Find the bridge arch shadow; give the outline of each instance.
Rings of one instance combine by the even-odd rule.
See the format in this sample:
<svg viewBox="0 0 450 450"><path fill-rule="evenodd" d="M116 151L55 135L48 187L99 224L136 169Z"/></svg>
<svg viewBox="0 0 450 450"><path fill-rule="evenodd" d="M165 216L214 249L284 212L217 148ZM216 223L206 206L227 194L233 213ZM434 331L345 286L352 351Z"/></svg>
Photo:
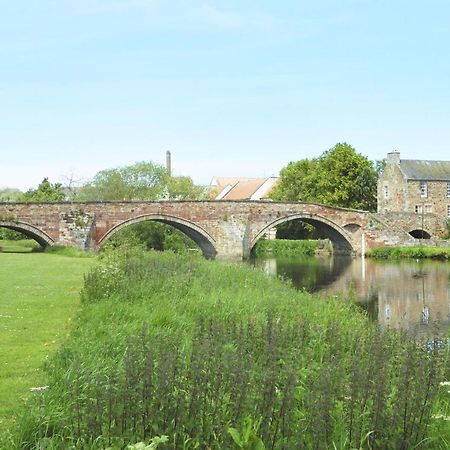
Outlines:
<svg viewBox="0 0 450 450"><path fill-rule="evenodd" d="M145 221L154 221L172 226L182 232L194 241L200 248L205 258L210 259L214 259L217 253L215 246L215 241L206 230L191 222L178 217L163 215L151 215L144 215L125 220L112 228L102 236L98 243L99 247L102 247L115 233L128 226Z"/></svg>
<svg viewBox="0 0 450 450"><path fill-rule="evenodd" d="M415 229L407 233L411 236L416 239L431 239L431 234L426 231L422 229Z"/></svg>
<svg viewBox="0 0 450 450"><path fill-rule="evenodd" d="M20 221L0 221L0 227L9 229L21 233L27 237L36 241L43 247L51 246L55 243L53 239L47 234L43 231L37 227L28 223Z"/></svg>
<svg viewBox="0 0 450 450"><path fill-rule="evenodd" d="M334 254L343 254L352 255L356 254L356 247L354 244L353 239L346 230L332 221L322 216L307 214L296 214L278 218L277 220L276 220L268 224L261 230L257 233L251 242L250 247L250 251L251 251L259 239L265 235L270 229L283 223L295 220L300 220L315 227L320 233L330 239L333 246L333 250Z"/></svg>

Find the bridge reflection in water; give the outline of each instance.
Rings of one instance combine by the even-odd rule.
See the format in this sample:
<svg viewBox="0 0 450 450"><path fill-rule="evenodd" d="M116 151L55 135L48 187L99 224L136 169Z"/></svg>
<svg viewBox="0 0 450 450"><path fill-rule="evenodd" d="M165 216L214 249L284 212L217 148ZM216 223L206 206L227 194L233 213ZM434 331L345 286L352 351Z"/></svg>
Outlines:
<svg viewBox="0 0 450 450"><path fill-rule="evenodd" d="M255 259L255 265L263 267L266 272L272 275L278 275L291 280L296 287L318 293L322 296L341 295L345 298L351 298L382 326L406 330L409 334L420 335L446 333L450 325L450 263L412 260L395 262L375 261L370 259L338 257L311 257L299 259Z"/></svg>

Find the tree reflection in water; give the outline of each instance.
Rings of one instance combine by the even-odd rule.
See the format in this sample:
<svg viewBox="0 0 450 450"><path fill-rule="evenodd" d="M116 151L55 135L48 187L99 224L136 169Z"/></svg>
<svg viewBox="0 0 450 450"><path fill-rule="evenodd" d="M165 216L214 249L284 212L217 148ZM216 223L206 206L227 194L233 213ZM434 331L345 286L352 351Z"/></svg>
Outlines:
<svg viewBox="0 0 450 450"><path fill-rule="evenodd" d="M411 260L390 262L337 256L333 257L308 257L291 259L280 258L257 259L252 263L263 268L267 273L291 280L295 287L318 293L322 296L341 295L346 298L350 297L366 311L370 317L378 321L381 326L402 329L414 335L444 333L448 331L450 320L450 263L431 261L419 261Z"/></svg>

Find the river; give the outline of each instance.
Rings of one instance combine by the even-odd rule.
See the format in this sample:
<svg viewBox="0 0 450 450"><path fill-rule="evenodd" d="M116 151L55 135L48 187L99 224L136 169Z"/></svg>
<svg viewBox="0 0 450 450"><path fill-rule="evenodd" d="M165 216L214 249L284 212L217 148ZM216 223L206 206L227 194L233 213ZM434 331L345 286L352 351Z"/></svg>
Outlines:
<svg viewBox="0 0 450 450"><path fill-rule="evenodd" d="M336 295L352 299L383 327L400 328L414 335L426 335L446 333L450 325L450 263L426 260L378 261L367 258L331 257L261 258L254 260L255 265L263 268L268 274L281 276L291 280L295 287L317 293L322 296Z"/></svg>

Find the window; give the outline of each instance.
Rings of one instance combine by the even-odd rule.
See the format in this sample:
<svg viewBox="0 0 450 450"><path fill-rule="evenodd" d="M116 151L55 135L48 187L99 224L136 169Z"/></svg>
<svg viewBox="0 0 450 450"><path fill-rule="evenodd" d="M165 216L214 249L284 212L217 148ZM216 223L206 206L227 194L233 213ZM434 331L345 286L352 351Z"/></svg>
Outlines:
<svg viewBox="0 0 450 450"><path fill-rule="evenodd" d="M432 205L430 204L426 204L425 207L424 212L427 213L432 213Z"/></svg>
<svg viewBox="0 0 450 450"><path fill-rule="evenodd" d="M384 185L384 198L388 198L389 196L389 187L386 185Z"/></svg>
<svg viewBox="0 0 450 450"><path fill-rule="evenodd" d="M447 184L447 197L450 197L450 181L448 181Z"/></svg>
<svg viewBox="0 0 450 450"><path fill-rule="evenodd" d="M420 196L423 197L427 197L428 195L428 190L427 181L420 181Z"/></svg>
<svg viewBox="0 0 450 450"><path fill-rule="evenodd" d="M450 217L450 205L447 205L447 217Z"/></svg>
<svg viewBox="0 0 450 450"><path fill-rule="evenodd" d="M415 213L420 214L422 213L422 205L415 205Z"/></svg>

